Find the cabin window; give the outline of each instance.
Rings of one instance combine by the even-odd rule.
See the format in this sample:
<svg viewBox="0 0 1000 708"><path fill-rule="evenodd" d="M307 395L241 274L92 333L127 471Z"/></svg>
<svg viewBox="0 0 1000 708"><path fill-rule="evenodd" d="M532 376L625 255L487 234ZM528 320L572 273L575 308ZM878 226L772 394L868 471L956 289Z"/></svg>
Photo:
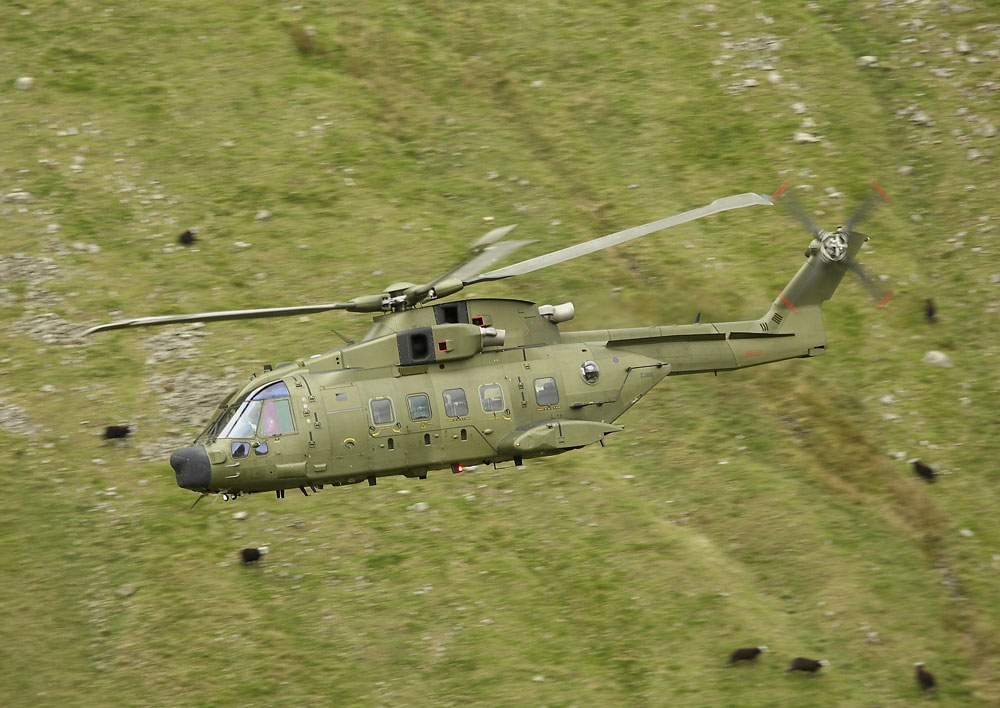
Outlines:
<svg viewBox="0 0 1000 708"><path fill-rule="evenodd" d="M387 397L378 397L370 400L370 407L372 419L374 425L391 425L394 421L394 417L392 403L391 399Z"/></svg>
<svg viewBox="0 0 1000 708"><path fill-rule="evenodd" d="M421 393L407 396L407 404L409 413L411 420L416 421L431 419L431 412L429 398L426 394Z"/></svg>
<svg viewBox="0 0 1000 708"><path fill-rule="evenodd" d="M581 375L584 381L589 384L596 384L600 376L600 370L598 365L595 361L587 360L581 366Z"/></svg>
<svg viewBox="0 0 1000 708"><path fill-rule="evenodd" d="M497 384L486 384L479 387L479 392L483 409L486 413L501 411L505 408L502 388Z"/></svg>
<svg viewBox="0 0 1000 708"><path fill-rule="evenodd" d="M542 406L549 406L558 404L559 400L559 396L555 379L551 377L534 379L534 388L537 405Z"/></svg>
<svg viewBox="0 0 1000 708"><path fill-rule="evenodd" d="M445 390L442 394L446 417L462 417L467 416L469 412L467 398L464 389L458 388Z"/></svg>
<svg viewBox="0 0 1000 708"><path fill-rule="evenodd" d="M255 454L259 456L267 455L268 451L268 446L266 442L260 442L255 449Z"/></svg>
<svg viewBox="0 0 1000 708"><path fill-rule="evenodd" d="M231 455L233 459L240 459L245 458L248 456L250 449L250 444L247 442L233 442L231 445Z"/></svg>

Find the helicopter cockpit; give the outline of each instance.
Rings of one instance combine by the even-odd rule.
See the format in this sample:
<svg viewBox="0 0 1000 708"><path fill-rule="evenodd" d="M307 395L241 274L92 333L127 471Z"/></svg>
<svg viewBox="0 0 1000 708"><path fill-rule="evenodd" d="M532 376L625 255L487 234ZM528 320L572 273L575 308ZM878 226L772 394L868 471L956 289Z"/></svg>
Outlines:
<svg viewBox="0 0 1000 708"><path fill-rule="evenodd" d="M283 381L279 380L267 384L253 392L244 399L233 401L231 395L220 407L221 411L195 442L200 445L221 438L250 438L258 436L271 436L295 432L288 388Z"/></svg>

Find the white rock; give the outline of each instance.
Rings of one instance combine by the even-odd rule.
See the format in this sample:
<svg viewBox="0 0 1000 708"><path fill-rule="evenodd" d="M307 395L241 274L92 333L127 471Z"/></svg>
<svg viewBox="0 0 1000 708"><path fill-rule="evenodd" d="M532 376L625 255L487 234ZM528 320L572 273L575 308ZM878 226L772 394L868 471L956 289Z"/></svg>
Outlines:
<svg viewBox="0 0 1000 708"><path fill-rule="evenodd" d="M969 529L961 529L959 532L960 535L964 537L972 537L975 535L973 531Z"/></svg>
<svg viewBox="0 0 1000 708"><path fill-rule="evenodd" d="M792 104L791 109L797 114L802 114L806 112L807 108L805 104L801 102L797 102Z"/></svg>
<svg viewBox="0 0 1000 708"><path fill-rule="evenodd" d="M862 55L857 60L857 65L863 67L875 67L878 61L878 57L871 55Z"/></svg>
<svg viewBox="0 0 1000 708"><path fill-rule="evenodd" d="M783 80L783 76L779 72L775 70L767 73L766 77L768 81L773 84L778 84Z"/></svg>
<svg viewBox="0 0 1000 708"><path fill-rule="evenodd" d="M240 241L238 241L233 243L234 248L243 249L251 247L251 243Z"/></svg>
<svg viewBox="0 0 1000 708"><path fill-rule="evenodd" d="M4 202L15 203L29 203L34 201L34 197L28 192L18 189L16 189L5 195L0 195L0 203Z"/></svg>
<svg viewBox="0 0 1000 708"><path fill-rule="evenodd" d="M242 520L247 518L249 512L243 511L239 511L232 514L232 518L236 520Z"/></svg>
<svg viewBox="0 0 1000 708"><path fill-rule="evenodd" d="M903 165L896 171L900 174L904 176L908 176L912 174L914 170L913 166L909 165Z"/></svg>
<svg viewBox="0 0 1000 708"><path fill-rule="evenodd" d="M256 221L262 221L271 218L271 212L265 209L261 209L256 213L255 217L254 217Z"/></svg>
<svg viewBox="0 0 1000 708"><path fill-rule="evenodd" d="M952 363L949 356L941 351L931 350L926 353L923 358L923 362L928 364L945 367L951 367Z"/></svg>
<svg viewBox="0 0 1000 708"><path fill-rule="evenodd" d="M960 36L957 41L956 46L956 51L961 54L968 54L972 52L972 48L971 44L967 40L965 36Z"/></svg>
<svg viewBox="0 0 1000 708"><path fill-rule="evenodd" d="M420 512L425 511L429 509L429 504L426 502L418 502L414 504L407 507L408 511L409 510Z"/></svg>
<svg viewBox="0 0 1000 708"><path fill-rule="evenodd" d="M16 79L14 83L15 88L21 90L29 90L33 88L34 84L34 77L24 76Z"/></svg>
<svg viewBox="0 0 1000 708"><path fill-rule="evenodd" d="M971 148L967 151L966 156L969 161L973 161L979 159L982 155L979 149Z"/></svg>
<svg viewBox="0 0 1000 708"><path fill-rule="evenodd" d="M794 133L793 139L795 143L799 144L818 143L822 138L812 133L803 131L798 131Z"/></svg>
<svg viewBox="0 0 1000 708"><path fill-rule="evenodd" d="M984 125L978 130L979 134L985 137L995 137L998 132L997 125L990 123Z"/></svg>
<svg viewBox="0 0 1000 708"><path fill-rule="evenodd" d="M917 111L911 116L911 121L920 125L928 126L933 125L933 121L928 114L923 111Z"/></svg>

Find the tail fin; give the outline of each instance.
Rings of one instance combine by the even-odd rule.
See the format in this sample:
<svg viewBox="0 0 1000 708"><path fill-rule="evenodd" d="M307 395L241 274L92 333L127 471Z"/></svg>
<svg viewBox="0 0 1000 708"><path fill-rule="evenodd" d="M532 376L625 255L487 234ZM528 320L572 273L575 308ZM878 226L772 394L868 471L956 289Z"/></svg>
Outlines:
<svg viewBox="0 0 1000 708"><path fill-rule="evenodd" d="M814 239L805 252L807 261L777 296L769 310L761 320L762 328L772 332L793 332L810 340L810 354L821 354L826 342L821 310L822 303L830 299L851 265L855 256L868 237L858 232L849 232L841 228L833 232L823 232L822 236Z"/></svg>

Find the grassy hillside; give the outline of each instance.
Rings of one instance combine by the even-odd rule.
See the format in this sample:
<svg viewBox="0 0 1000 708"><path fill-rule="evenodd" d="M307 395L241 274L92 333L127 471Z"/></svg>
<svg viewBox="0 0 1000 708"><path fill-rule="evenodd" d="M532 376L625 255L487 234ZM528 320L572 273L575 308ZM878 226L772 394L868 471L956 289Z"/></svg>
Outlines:
<svg viewBox="0 0 1000 708"><path fill-rule="evenodd" d="M4 597L0 604L0 704L7 706L910 706L921 700L911 662L926 661L948 706L1000 705L1000 476L996 464L1000 269L997 265L1000 18L994 2L729 2L341 3L48 0L0 7L0 469L9 497L0 524ZM83 327L119 317L328 302L439 274L489 227L518 222L524 258L746 191L769 193L787 180L817 221L831 229L849 215L874 178L892 197L862 228L872 236L862 261L897 292L887 308L875 310L857 281L846 282L826 308L829 355L724 375L668 379L620 421L628 427L607 446L513 468L327 490L317 496L199 504L175 486L167 452L194 437L221 397L260 365L324 351L368 328L367 316L336 314L79 337ZM530 277L480 286L476 293L577 304L572 330L759 316L798 266L809 237L783 210L754 207L706 219ZM813 679L783 673L798 655L830 659L832 666ZM755 666L723 667L732 648L762 644L772 648ZM934 487L914 478L905 460L919 456L944 473ZM258 569L240 568L237 549L266 543L272 552ZM128 421L137 432L122 446L100 441L102 426ZM197 227L197 248L177 247L178 233ZM940 306L937 324L922 321L926 296ZM947 353L950 368L922 362L929 349Z"/></svg>

